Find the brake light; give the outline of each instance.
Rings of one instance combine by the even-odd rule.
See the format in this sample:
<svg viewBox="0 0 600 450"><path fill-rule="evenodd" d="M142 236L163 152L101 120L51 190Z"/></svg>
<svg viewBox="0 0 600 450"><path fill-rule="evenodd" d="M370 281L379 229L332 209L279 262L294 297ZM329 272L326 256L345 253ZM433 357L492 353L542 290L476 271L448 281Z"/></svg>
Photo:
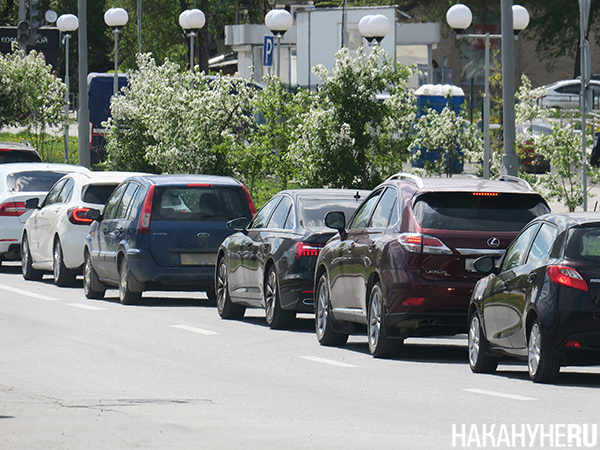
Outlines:
<svg viewBox="0 0 600 450"><path fill-rule="evenodd" d="M18 202L10 201L12 202L7 202L0 205L0 216L9 216L13 217L20 216L26 212L25 202Z"/></svg>
<svg viewBox="0 0 600 450"><path fill-rule="evenodd" d="M82 208L72 207L67 212L68 220L72 223L76 225L88 225L92 223L92 219L86 218L85 215L89 208Z"/></svg>
<svg viewBox="0 0 600 450"><path fill-rule="evenodd" d="M318 256L323 247L319 245L299 242L295 244L295 252L296 258L300 258L304 256Z"/></svg>
<svg viewBox="0 0 600 450"><path fill-rule="evenodd" d="M142 210L139 224L138 229L139 234L144 235L149 235L150 231L151 214L153 203L154 194L155 188L154 184L150 186L150 187L147 193L142 206Z"/></svg>
<svg viewBox="0 0 600 450"><path fill-rule="evenodd" d="M187 187L212 187L214 186L210 183L191 183L187 184Z"/></svg>
<svg viewBox="0 0 600 450"><path fill-rule="evenodd" d="M499 193L489 192L473 192L472 195L475 196L496 197L499 196Z"/></svg>
<svg viewBox="0 0 600 450"><path fill-rule="evenodd" d="M452 250L445 245L441 240L435 237L418 233L403 233L399 235L398 240L405 249L411 252L427 254L452 254Z"/></svg>
<svg viewBox="0 0 600 450"><path fill-rule="evenodd" d="M249 209L250 207L251 215L254 216L257 212L257 210L250 194L246 187L242 184L241 184L245 198L248 203Z"/></svg>
<svg viewBox="0 0 600 450"><path fill-rule="evenodd" d="M581 348L581 344L576 340L570 340L564 344L565 347L570 348Z"/></svg>
<svg viewBox="0 0 600 450"><path fill-rule="evenodd" d="M574 269L564 266L556 266L552 265L547 267L547 273L550 279L557 284L588 292L588 285L579 272Z"/></svg>

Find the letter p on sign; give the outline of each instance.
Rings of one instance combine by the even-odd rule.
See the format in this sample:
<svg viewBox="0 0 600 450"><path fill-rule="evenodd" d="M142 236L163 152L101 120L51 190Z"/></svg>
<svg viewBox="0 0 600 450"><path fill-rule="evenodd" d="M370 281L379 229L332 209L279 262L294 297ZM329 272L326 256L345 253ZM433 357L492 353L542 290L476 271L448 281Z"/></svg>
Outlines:
<svg viewBox="0 0 600 450"><path fill-rule="evenodd" d="M273 63L274 37L266 35L264 36L263 59L263 66L272 67Z"/></svg>

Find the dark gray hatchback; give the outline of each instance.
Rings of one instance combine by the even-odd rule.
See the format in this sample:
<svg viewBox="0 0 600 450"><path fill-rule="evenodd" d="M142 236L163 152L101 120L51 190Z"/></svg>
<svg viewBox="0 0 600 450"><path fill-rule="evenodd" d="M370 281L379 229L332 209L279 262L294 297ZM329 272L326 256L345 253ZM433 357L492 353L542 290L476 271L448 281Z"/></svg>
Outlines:
<svg viewBox="0 0 600 450"><path fill-rule="evenodd" d="M205 291L210 299L214 298L214 275L217 251L221 243L232 231L227 228L227 222L233 218L246 217L249 221L256 210L250 196L244 185L231 178L199 175L152 175L131 177L125 180L114 192L107 202L103 216L97 211L90 212L87 216L96 219L90 228L84 248L84 291L87 298L103 298L107 285L119 286L120 301L125 304L135 304L140 302L142 292L146 290L192 290Z"/></svg>

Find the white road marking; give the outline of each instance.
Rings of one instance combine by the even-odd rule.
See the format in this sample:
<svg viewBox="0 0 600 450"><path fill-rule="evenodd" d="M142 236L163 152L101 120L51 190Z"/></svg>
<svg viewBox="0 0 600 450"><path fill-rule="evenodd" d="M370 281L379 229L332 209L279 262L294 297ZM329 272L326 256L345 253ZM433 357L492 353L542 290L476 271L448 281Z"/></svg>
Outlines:
<svg viewBox="0 0 600 450"><path fill-rule="evenodd" d="M186 325L179 324L177 325L171 325L171 327L180 329L200 334L205 335L216 335L220 334L220 333L195 327Z"/></svg>
<svg viewBox="0 0 600 450"><path fill-rule="evenodd" d="M99 311L104 310L107 308L93 306L85 304L77 303L69 303L66 305L85 309L86 309L94 311Z"/></svg>
<svg viewBox="0 0 600 450"><path fill-rule="evenodd" d="M463 389L466 391L478 394L505 398L522 401L527 401L538 400L535 398L527 397L518 395L492 391L480 389Z"/></svg>
<svg viewBox="0 0 600 450"><path fill-rule="evenodd" d="M315 362L331 365L340 367L351 368L357 368L358 366L351 364L324 358L312 356L301 356L302 359L304 359Z"/></svg>
<svg viewBox="0 0 600 450"><path fill-rule="evenodd" d="M5 285L1 284L0 285L0 289L2 289L13 292L18 294L27 296L38 299L49 301L56 301L59 299L52 297L51 297L20 289Z"/></svg>

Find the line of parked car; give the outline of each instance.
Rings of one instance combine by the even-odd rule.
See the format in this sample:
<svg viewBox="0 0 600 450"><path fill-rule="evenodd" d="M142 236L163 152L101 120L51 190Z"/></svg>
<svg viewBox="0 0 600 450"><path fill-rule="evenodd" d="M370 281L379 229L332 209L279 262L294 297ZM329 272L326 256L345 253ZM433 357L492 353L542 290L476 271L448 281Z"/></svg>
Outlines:
<svg viewBox="0 0 600 450"><path fill-rule="evenodd" d="M35 281L50 271L57 286L70 286L82 272L85 297L100 300L108 287L117 287L122 304L139 304L144 290L190 290L206 292L223 319L241 319L247 307L264 308L267 324L274 329L290 329L298 312L314 313L317 341L324 346L344 346L350 334L366 332L369 351L375 358L397 357L406 338L468 333L469 366L476 373L493 373L504 354L527 360L531 380L551 383L563 365L600 364L600 213L553 215L544 199L522 179L506 176L494 181L471 178L421 178L411 174L397 173L373 190L304 189L280 191L257 212L247 188L233 178L199 175L160 175L90 171L81 167L38 163L0 164L1 216L0 257L4 260L21 260L23 277Z"/></svg>

